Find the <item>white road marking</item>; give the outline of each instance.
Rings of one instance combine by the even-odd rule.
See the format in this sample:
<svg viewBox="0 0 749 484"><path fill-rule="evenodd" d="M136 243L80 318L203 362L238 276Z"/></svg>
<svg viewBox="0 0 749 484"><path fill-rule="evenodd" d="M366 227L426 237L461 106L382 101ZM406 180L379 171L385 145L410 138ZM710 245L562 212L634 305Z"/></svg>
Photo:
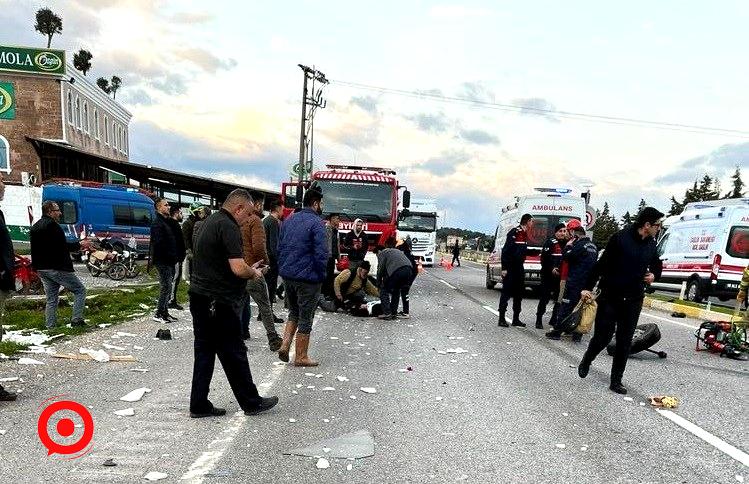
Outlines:
<svg viewBox="0 0 749 484"><path fill-rule="evenodd" d="M457 289L457 288L446 281L442 279L438 279L439 281L452 289Z"/></svg>
<svg viewBox="0 0 749 484"><path fill-rule="evenodd" d="M643 315L656 319L676 325L682 326L688 328L695 330L699 329L699 327L690 325L688 324L675 321L659 316L644 312L642 312Z"/></svg>
<svg viewBox="0 0 749 484"><path fill-rule="evenodd" d="M204 452L199 456L182 476L179 480L184 480L193 484L201 484L204 480L207 474L212 471L237 436L248 419L253 417L246 417L243 412L239 411L230 419L228 425L221 432L222 437L214 440L208 444L208 450ZM269 378L257 386L267 390L277 381L286 367L286 365L274 365Z"/></svg>
<svg viewBox="0 0 749 484"><path fill-rule="evenodd" d="M499 316L499 311L487 305L482 306L482 307L496 316Z"/></svg>
<svg viewBox="0 0 749 484"><path fill-rule="evenodd" d="M737 448L680 416L668 410L657 409L658 413L714 447L745 466L749 467L749 455Z"/></svg>

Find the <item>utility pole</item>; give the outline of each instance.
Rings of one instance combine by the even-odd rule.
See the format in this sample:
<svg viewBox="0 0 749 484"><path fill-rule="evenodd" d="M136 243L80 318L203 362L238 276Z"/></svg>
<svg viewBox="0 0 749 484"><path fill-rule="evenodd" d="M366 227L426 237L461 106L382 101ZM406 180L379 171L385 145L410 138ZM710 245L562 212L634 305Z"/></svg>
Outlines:
<svg viewBox="0 0 749 484"><path fill-rule="evenodd" d="M322 99L322 89L329 82L323 73L315 69L299 64L304 76L303 87L299 160L298 164L294 166L293 170L297 175L298 182L305 181L309 179L313 170L313 160L314 116L317 108L326 108L326 101ZM311 80L311 89L307 89Z"/></svg>

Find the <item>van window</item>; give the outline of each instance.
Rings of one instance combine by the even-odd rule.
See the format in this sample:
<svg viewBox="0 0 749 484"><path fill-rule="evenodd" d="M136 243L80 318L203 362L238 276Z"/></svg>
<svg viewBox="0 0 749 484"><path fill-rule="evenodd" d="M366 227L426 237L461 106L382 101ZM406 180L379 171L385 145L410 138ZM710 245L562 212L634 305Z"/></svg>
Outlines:
<svg viewBox="0 0 749 484"><path fill-rule="evenodd" d="M150 227L152 222L151 218L151 214L149 209L141 207L132 207L133 215L133 225L138 226Z"/></svg>
<svg viewBox="0 0 749 484"><path fill-rule="evenodd" d="M740 258L749 258L749 227L745 226L733 226L729 234L726 250L729 256Z"/></svg>
<svg viewBox="0 0 749 484"><path fill-rule="evenodd" d="M61 224L74 224L78 222L77 217L76 202L72 201L65 201L57 203L63 213L59 222Z"/></svg>
<svg viewBox="0 0 749 484"><path fill-rule="evenodd" d="M129 205L113 205L114 225L128 226L132 225L132 219Z"/></svg>
<svg viewBox="0 0 749 484"><path fill-rule="evenodd" d="M660 258L661 255L662 257L665 252L666 247L671 234L667 233L661 239L658 244L657 249L657 254Z"/></svg>
<svg viewBox="0 0 749 484"><path fill-rule="evenodd" d="M548 237L553 237L555 233L554 229L557 224L561 223L565 224L574 218L580 220L576 217L572 217L551 215L533 215L533 227L529 234L528 247L542 247Z"/></svg>

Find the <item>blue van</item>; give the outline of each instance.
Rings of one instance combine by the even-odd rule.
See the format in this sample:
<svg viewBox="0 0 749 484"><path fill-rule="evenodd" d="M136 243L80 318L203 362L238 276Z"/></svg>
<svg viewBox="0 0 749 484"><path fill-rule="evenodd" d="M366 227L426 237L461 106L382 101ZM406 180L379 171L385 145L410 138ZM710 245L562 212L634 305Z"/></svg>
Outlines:
<svg viewBox="0 0 749 484"><path fill-rule="evenodd" d="M57 202L62 212L60 223L65 233L68 243L72 246L78 241L82 230L87 234L93 233L100 238L109 238L112 245L118 248L124 248L131 244L132 238L136 242L138 255L147 255L150 243L150 226L155 216L154 201L136 188L130 186L101 184L94 187L73 184L55 183L42 186L42 201L51 200Z"/></svg>

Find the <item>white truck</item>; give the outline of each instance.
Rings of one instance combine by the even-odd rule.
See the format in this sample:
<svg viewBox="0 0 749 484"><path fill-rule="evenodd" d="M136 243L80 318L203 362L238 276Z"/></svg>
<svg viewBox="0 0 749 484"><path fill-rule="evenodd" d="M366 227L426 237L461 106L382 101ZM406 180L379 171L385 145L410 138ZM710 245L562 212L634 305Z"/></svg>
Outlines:
<svg viewBox="0 0 749 484"><path fill-rule="evenodd" d="M423 266L433 266L434 264L436 249L436 226L437 212L436 201L433 199L412 199L408 211L401 209L398 224L397 237L404 240L410 238L412 249L412 254L421 260Z"/></svg>

